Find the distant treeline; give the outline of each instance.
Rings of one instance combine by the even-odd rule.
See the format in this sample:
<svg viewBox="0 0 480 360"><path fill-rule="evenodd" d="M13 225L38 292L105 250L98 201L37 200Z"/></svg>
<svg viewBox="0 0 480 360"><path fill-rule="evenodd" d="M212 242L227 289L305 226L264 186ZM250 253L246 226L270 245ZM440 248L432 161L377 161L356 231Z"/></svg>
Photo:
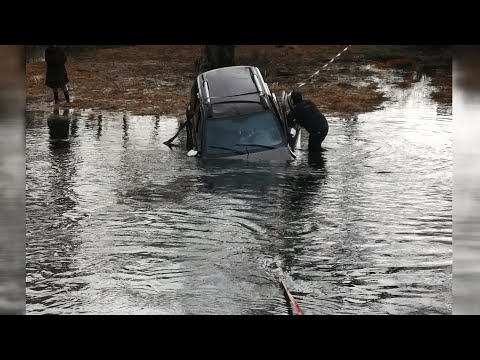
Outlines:
<svg viewBox="0 0 480 360"><path fill-rule="evenodd" d="M130 45L61 45L68 55L73 55L92 50L100 48L113 48L129 46ZM48 45L25 45L24 47L25 51L24 56L25 54L25 62L35 61L36 60L43 59L45 50Z"/></svg>

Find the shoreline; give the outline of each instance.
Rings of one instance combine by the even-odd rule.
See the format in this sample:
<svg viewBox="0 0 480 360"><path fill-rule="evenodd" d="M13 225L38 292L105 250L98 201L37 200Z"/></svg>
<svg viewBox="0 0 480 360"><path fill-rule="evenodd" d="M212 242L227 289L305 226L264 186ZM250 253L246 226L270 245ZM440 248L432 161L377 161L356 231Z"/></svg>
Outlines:
<svg viewBox="0 0 480 360"><path fill-rule="evenodd" d="M60 109L72 108L76 111L91 109L98 112L123 112L135 115L172 116L183 118L191 87L195 77L195 60L201 55L202 45L165 46L161 44L110 48L99 48L68 55L66 66L70 80L69 87L73 103L62 102L56 106ZM347 117L380 109L388 99L371 77L379 70L396 70L403 80L394 85L404 89L410 88L420 75L431 77L431 83L435 88L431 96L439 105L452 106L452 85L451 56L444 51L416 46L402 46L352 45L348 50L301 88L302 93L317 104L324 114L342 117ZM236 65L255 65L266 72L265 80L279 99L282 90L291 91L346 47L342 45L281 45L237 45L235 52ZM42 60L26 64L26 111L52 111L53 92L45 84L45 64ZM60 101L64 99L60 90Z"/></svg>

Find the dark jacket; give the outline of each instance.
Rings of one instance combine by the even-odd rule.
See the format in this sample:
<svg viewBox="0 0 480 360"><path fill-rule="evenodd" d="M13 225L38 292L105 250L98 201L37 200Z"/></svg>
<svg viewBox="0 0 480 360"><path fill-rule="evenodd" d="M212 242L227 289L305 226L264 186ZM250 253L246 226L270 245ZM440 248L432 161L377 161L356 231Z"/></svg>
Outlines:
<svg viewBox="0 0 480 360"><path fill-rule="evenodd" d="M62 88L69 82L65 65L67 58L63 50L59 47L48 46L45 52L45 61L47 65L46 76L46 85L53 89Z"/></svg>
<svg viewBox="0 0 480 360"><path fill-rule="evenodd" d="M306 130L311 134L320 132L324 134L328 133L329 126L325 116L321 113L313 102L309 100L303 100L302 102L294 106L291 112L287 115L288 125L289 127L293 127L294 120L295 121Z"/></svg>

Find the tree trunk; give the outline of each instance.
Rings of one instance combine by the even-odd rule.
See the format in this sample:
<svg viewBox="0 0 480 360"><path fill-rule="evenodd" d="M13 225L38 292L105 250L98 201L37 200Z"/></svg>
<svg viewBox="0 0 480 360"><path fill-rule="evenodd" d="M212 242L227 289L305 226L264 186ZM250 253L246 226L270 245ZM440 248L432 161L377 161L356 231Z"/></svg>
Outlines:
<svg viewBox="0 0 480 360"><path fill-rule="evenodd" d="M24 54L25 62L35 61L38 60L43 59L44 55L44 51L46 47L45 45L24 45Z"/></svg>
<svg viewBox="0 0 480 360"><path fill-rule="evenodd" d="M235 65L234 59L235 53L235 45L205 45L203 55L198 59L196 63L198 72L202 72L218 68L224 67L231 66Z"/></svg>

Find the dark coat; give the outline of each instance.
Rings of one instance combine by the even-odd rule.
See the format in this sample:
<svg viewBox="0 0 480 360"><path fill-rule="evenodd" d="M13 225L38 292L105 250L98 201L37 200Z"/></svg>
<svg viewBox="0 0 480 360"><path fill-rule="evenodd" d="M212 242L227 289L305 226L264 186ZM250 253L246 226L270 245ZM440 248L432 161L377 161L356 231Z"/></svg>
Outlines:
<svg viewBox="0 0 480 360"><path fill-rule="evenodd" d="M325 116L321 113L313 102L309 100L303 100L302 102L294 106L292 110L287 116L289 126L292 127L294 121L307 130L310 134L319 132L324 133L328 133L329 126Z"/></svg>
<svg viewBox="0 0 480 360"><path fill-rule="evenodd" d="M46 76L46 85L54 90L59 88L63 88L69 81L65 65L67 58L63 50L59 47L49 46L45 51L45 60L47 65Z"/></svg>
<svg viewBox="0 0 480 360"><path fill-rule="evenodd" d="M287 116L288 126L292 128L295 122L307 130L309 134L309 139L308 143L309 147L309 151L321 151L321 145L328 133L329 127L328 121L322 113L321 113L313 102L309 100L303 100L301 103L297 104Z"/></svg>

